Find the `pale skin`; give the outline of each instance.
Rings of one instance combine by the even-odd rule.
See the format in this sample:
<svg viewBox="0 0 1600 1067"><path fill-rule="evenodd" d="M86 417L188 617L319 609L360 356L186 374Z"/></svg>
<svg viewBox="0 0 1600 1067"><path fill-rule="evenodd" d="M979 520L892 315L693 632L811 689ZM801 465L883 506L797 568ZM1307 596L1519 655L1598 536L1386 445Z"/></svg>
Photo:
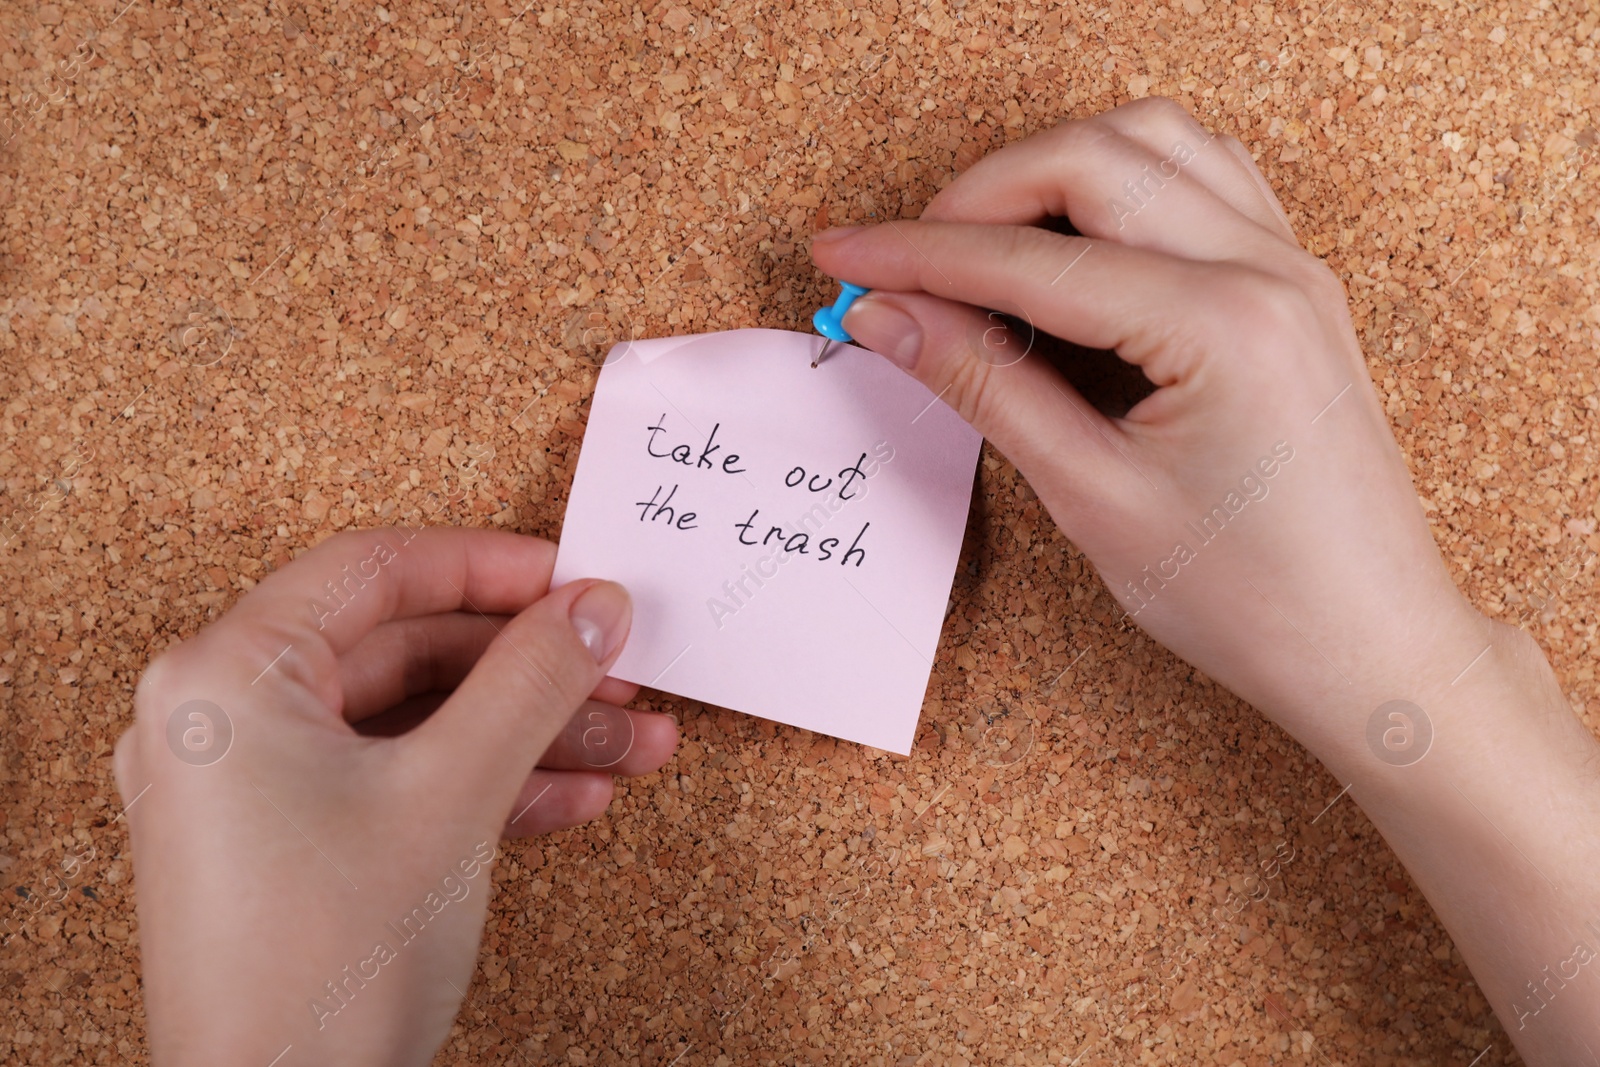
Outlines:
<svg viewBox="0 0 1600 1067"><path fill-rule="evenodd" d="M938 393L1016 464L1067 537L1087 555L1137 625L1280 724L1346 784L1432 903L1524 1059L1533 1065L1591 1062L1600 1051L1600 959L1584 962L1578 944L1600 949L1599 745L1569 708L1541 651L1524 632L1487 619L1463 599L1442 562L1374 390L1337 279L1300 247L1269 186L1239 142L1209 135L1175 104L1149 99L1055 128L993 154L941 191L918 220L819 235L812 252L823 271L874 289L845 316L845 327ZM579 824L605 810L614 774L645 774L669 760L677 735L670 718L620 710L635 688L603 678L626 630L626 594L606 582L548 588L552 546L505 533L430 530L403 546L322 630L304 603L392 531L340 535L261 583L227 617L153 663L136 696L137 720L116 750L117 783L130 809L151 1051L162 1065L237 1060L290 1063L426 1063L444 1038L470 979L487 903L486 869L352 995L336 1014L317 1017L306 1004L347 966L370 959L376 929L421 901L485 841ZM980 309L1003 309L1058 337L1119 353L1158 387L1122 418L1100 415L1042 358L995 355L993 323ZM207 767L177 760L165 733L173 708L197 698L226 707L237 733L227 757ZM1408 766L1380 758L1367 737L1373 711L1392 699L1415 703L1433 724L1432 746ZM1268 486L1202 545L1189 527L1249 476ZM455 688L393 725L400 737L362 737L350 725L426 690ZM621 761L596 771L591 714L634 739ZM1063 236L1035 225L1065 215L1083 236ZM570 610L580 600L613 613L610 626ZM1174 562L1176 541L1199 548ZM251 684L287 643L292 650Z"/></svg>
<svg viewBox="0 0 1600 1067"><path fill-rule="evenodd" d="M968 419L1020 469L1065 534L1082 549L1139 626L1293 734L1349 788L1431 901L1525 1060L1531 1064L1590 1063L1600 1054L1600 967L1574 963L1577 942L1600 950L1600 838L1600 746L1569 708L1542 653L1525 632L1488 620L1464 601L1443 564L1373 388L1338 280L1300 247L1267 183L1237 140L1212 137L1176 104L1150 99L1041 134L984 159L937 196L917 221L819 236L812 252L823 271L878 291L858 301L843 323L865 346L892 355ZM1041 359L1009 360L978 351L988 320L973 305L1021 314L1041 330L1090 347L1114 349L1160 388L1121 418L1101 417ZM1151 582L1142 601L1127 591L1183 539L1198 543L1185 527L1225 497L1279 440L1295 449L1269 489L1162 587ZM1423 708L1436 731L1431 750L1412 766L1394 766L1373 755L1366 724L1379 705L1399 698ZM1164 178L1131 203L1124 183L1148 168ZM1082 238L1050 233L1032 224L1067 215Z"/></svg>
<svg viewBox="0 0 1600 1067"><path fill-rule="evenodd" d="M223 619L155 661L136 691L137 722L117 744L114 768L128 811L135 857L146 1007L153 1061L160 1063L361 1064L427 1063L446 1034L471 982L490 892L491 864L478 862L505 836L527 836L584 823L602 814L613 796L613 774L648 774L669 760L678 732L670 716L621 709L638 689L604 677L625 639L632 611L622 587L588 580L549 590L555 546L541 540L482 530L400 528L339 534L261 582ZM178 759L167 730L173 711L194 700L210 701L225 711L235 734L224 757L206 766ZM390 929L421 905L414 928ZM379 941L391 947L393 959L374 954Z"/></svg>

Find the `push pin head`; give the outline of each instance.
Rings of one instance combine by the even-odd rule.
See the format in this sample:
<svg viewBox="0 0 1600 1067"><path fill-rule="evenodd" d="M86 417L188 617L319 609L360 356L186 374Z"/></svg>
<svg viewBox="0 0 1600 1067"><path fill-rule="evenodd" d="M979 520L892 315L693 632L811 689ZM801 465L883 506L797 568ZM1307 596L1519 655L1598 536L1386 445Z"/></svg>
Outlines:
<svg viewBox="0 0 1600 1067"><path fill-rule="evenodd" d="M856 299L867 293L867 289L844 281L841 285L841 294L832 306L820 309L813 315L813 324L818 333L833 341L850 342L855 339L843 328L842 321L845 314Z"/></svg>

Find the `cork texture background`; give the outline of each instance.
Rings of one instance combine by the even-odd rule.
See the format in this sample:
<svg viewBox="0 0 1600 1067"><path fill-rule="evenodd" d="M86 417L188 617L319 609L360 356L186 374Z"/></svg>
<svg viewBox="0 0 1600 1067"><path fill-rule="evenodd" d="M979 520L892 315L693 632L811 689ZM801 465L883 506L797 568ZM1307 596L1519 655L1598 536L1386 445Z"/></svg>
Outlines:
<svg viewBox="0 0 1600 1067"><path fill-rule="evenodd" d="M395 521L457 522L557 537L598 366L609 339L750 327L802 328L835 287L809 265L807 238L824 225L914 217L933 193L992 148L1143 95L1168 95L1251 147L1306 243L1346 281L1373 375L1456 580L1477 606L1535 632L1588 725L1596 726L1597 350L1597 9L1592 3L1059 3L893 0L864 5L570 1L362 4L9 3L0 14L0 572L0 918L1 1060L26 1063L145 1063L133 877L109 760L149 656L215 619L263 576L334 531ZM1427 904L1341 786L1275 727L1133 629L1006 460L985 447L969 531L914 754L902 759L646 691L638 703L682 719L682 751L662 773L627 782L600 822L506 849L473 986L438 1062L558 1064L1507 1064L1517 1057ZM1256 898L1219 931L1209 912L1230 895Z"/></svg>

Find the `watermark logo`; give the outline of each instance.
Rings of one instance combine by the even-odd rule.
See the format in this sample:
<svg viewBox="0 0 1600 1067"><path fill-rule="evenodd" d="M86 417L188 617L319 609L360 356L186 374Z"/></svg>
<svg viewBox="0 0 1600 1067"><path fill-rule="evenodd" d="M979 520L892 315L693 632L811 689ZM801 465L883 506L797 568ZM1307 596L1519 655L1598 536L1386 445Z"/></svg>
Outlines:
<svg viewBox="0 0 1600 1067"><path fill-rule="evenodd" d="M1126 199L1108 198L1107 207L1119 230L1124 229L1127 221L1145 210L1164 186L1175 180L1183 169L1206 147L1215 139L1214 135L1197 127L1199 148L1192 148L1184 141L1176 141L1171 154L1157 163L1153 172L1149 163L1143 165L1138 176L1124 182L1122 189Z"/></svg>
<svg viewBox="0 0 1600 1067"><path fill-rule="evenodd" d="M1118 602L1138 604L1124 617L1134 617L1150 605L1167 584L1173 581L1251 504L1263 501L1270 495L1270 483L1295 456L1295 450L1285 441L1279 441L1240 475L1236 487L1232 488L1204 514L1184 524L1185 539L1175 540L1172 554L1152 565L1146 565L1135 578L1123 580L1126 599L1119 595Z"/></svg>
<svg viewBox="0 0 1600 1067"><path fill-rule="evenodd" d="M480 872L488 873L492 862L499 856L498 847L484 840L444 872L436 884L408 912L384 923L382 937L375 942L371 954L347 965L330 979L307 1002L320 1032L326 1028L329 1020L342 1013L368 984L376 980L388 964L396 960L409 944L425 935L435 918L453 904L459 904L471 895L473 882Z"/></svg>
<svg viewBox="0 0 1600 1067"><path fill-rule="evenodd" d="M1017 767L1024 763L1034 747L1036 730L1032 717L1023 710L989 704L977 708L966 732L972 740L975 756L992 768L1005 769Z"/></svg>
<svg viewBox="0 0 1600 1067"><path fill-rule="evenodd" d="M1016 365L1031 352L1036 340L1037 333L1031 319L1024 310L1014 314L990 309L980 318L973 320L967 339L969 349L979 361L991 367L1002 368Z"/></svg>
<svg viewBox="0 0 1600 1067"><path fill-rule="evenodd" d="M631 715L625 710L619 709L614 712L591 710L582 717L579 737L581 757L586 766L595 769L603 769L618 765L629 753L636 737Z"/></svg>
<svg viewBox="0 0 1600 1067"><path fill-rule="evenodd" d="M582 360L596 367L603 367L623 357L626 353L631 342L639 339L627 309L615 300L603 298L595 303L573 310L564 324L562 337L564 348Z"/></svg>
<svg viewBox="0 0 1600 1067"><path fill-rule="evenodd" d="M1414 703L1403 700L1391 700L1377 707L1369 718L1366 729L1366 737L1369 748L1378 759L1392 766L1401 767L1409 766L1421 760L1429 750L1434 736L1431 721L1425 711Z"/></svg>
<svg viewBox="0 0 1600 1067"><path fill-rule="evenodd" d="M221 760L231 747L233 736L231 720L225 711L213 702L202 700L192 700L181 705L172 712L167 723L166 735L169 748L179 760L192 766L209 766Z"/></svg>
<svg viewBox="0 0 1600 1067"><path fill-rule="evenodd" d="M1375 306L1371 324L1372 342L1383 362L1396 369L1406 367L1419 362L1429 354L1433 347L1432 325L1429 316L1421 307L1406 303L1396 304L1386 299L1380 299Z"/></svg>
<svg viewBox="0 0 1600 1067"><path fill-rule="evenodd" d="M179 311L169 332L168 341L178 358L195 367L204 367L216 364L229 354L237 334L230 315L220 306L208 299L196 299Z"/></svg>

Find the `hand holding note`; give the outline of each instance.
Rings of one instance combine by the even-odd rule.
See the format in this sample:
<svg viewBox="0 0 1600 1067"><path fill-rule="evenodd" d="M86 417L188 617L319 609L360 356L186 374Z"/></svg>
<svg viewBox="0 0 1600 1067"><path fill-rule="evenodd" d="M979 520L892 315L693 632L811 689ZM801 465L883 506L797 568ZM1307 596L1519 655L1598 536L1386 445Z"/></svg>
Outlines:
<svg viewBox="0 0 1600 1067"><path fill-rule="evenodd" d="M820 368L809 365L817 338L783 331L746 331L628 343L608 359L596 389L561 540L555 580L595 574L624 583L635 600L633 631L612 676L904 754L910 751L962 539L980 437L922 386L859 348L838 348Z"/></svg>
<svg viewBox="0 0 1600 1067"><path fill-rule="evenodd" d="M604 677L630 623L627 595L615 585L586 580L551 589L555 545L499 530L398 527L341 532L264 578L220 620L162 654L138 684L133 724L117 743L113 764L133 847L151 1060L164 1065L259 1063L421 1064L429 1061L472 980L500 837L546 833L599 817L613 796L615 777L653 773L670 759L678 733L667 716L620 709L635 689ZM334 587L350 598L337 613L315 610Z"/></svg>

